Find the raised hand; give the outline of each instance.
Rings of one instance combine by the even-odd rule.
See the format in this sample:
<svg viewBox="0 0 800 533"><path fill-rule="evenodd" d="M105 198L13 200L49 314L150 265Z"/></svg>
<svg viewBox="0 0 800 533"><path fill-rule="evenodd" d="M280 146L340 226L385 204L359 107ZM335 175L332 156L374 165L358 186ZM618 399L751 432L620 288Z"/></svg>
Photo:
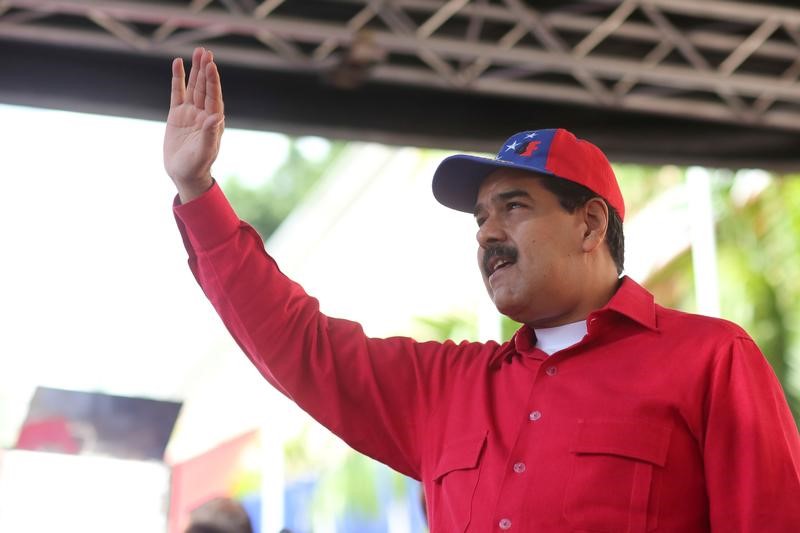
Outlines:
<svg viewBox="0 0 800 533"><path fill-rule="evenodd" d="M172 84L170 106L163 148L165 169L177 187L182 202L190 201L208 190L213 183L210 168L217 156L224 125L224 108L219 74L211 52L202 48L195 48L188 83L185 83L185 75L182 58L175 58L172 64Z"/></svg>

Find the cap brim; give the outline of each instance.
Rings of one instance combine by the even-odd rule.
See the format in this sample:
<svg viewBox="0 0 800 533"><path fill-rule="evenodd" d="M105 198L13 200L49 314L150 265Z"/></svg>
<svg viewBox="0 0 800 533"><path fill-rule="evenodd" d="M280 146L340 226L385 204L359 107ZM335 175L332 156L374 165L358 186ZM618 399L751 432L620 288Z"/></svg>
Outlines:
<svg viewBox="0 0 800 533"><path fill-rule="evenodd" d="M478 192L483 181L489 174L498 169L507 168L523 170L531 174L548 175L552 174L533 170L525 166L501 160L467 155L455 155L446 158L439 165L433 176L432 187L434 196L438 202L447 207L469 213L473 213L477 199Z"/></svg>

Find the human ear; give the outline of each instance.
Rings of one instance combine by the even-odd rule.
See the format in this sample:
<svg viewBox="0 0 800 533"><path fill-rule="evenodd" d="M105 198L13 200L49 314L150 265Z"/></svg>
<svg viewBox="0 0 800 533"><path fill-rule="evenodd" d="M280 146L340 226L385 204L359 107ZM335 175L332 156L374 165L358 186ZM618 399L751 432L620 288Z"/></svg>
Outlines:
<svg viewBox="0 0 800 533"><path fill-rule="evenodd" d="M601 244L605 238L608 226L609 218L609 212L608 207L604 200L598 197L593 197L583 206L582 211L585 230L582 243L582 247L585 252L591 252Z"/></svg>

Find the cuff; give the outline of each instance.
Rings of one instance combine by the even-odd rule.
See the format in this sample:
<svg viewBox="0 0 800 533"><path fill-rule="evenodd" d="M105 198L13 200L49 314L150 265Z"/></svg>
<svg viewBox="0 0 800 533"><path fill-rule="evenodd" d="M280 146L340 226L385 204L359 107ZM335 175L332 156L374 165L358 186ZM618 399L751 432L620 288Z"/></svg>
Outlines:
<svg viewBox="0 0 800 533"><path fill-rule="evenodd" d="M182 205L177 194L173 206L173 211L175 216L195 250L210 250L230 238L239 229L240 221L218 184L215 181L211 188L202 195Z"/></svg>

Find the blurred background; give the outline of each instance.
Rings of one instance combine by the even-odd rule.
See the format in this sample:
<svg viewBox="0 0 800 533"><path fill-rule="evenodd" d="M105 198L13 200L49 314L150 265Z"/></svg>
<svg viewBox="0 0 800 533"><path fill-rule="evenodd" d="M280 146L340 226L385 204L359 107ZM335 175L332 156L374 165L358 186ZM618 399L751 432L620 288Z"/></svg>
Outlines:
<svg viewBox="0 0 800 533"><path fill-rule="evenodd" d="M421 339L508 339L518 325L499 317L487 297L476 267L473 217L439 207L430 193L430 179L439 160L456 150L492 155L507 136L522 129L565 126L608 151L626 198L626 273L652 291L660 304L734 320L751 334L773 366L797 419L800 409L800 162L797 135L800 124L800 12L789 2L556 2L400 0L383 2L351 1L102 2L9 0L0 7L0 164L3 178L0 216L0 531L183 532L191 510L214 497L229 496L243 504L258 532L416 533L426 530L418 484L350 450L265 383L234 344L191 276L171 210L174 189L162 168L161 144L168 97L170 56L189 54L196 43L212 47L222 70L229 125L213 172L240 215L256 227L283 270L320 300L324 313L360 321L371 336L408 335Z"/></svg>

